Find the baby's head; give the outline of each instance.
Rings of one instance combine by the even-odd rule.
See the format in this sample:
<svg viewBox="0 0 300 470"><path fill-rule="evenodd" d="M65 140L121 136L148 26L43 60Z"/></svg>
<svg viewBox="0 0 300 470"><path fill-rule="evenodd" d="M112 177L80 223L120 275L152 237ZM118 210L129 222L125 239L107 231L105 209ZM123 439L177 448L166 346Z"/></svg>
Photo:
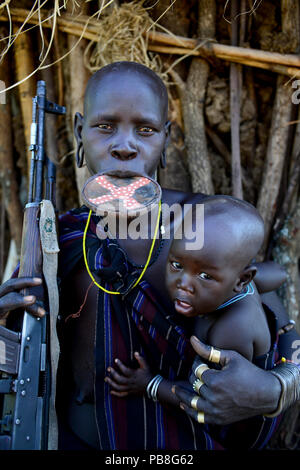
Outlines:
<svg viewBox="0 0 300 470"><path fill-rule="evenodd" d="M256 273L256 268L250 263L258 252L264 239L264 226L262 218L254 207L248 203L228 196L212 196L204 200L204 243L202 248L198 250L191 250L187 249L199 222L196 217L197 212L193 206L191 216L185 218L181 238L174 237L169 253L166 271L166 285L171 299L177 312L188 317L210 313L223 303L242 291L251 281Z"/></svg>

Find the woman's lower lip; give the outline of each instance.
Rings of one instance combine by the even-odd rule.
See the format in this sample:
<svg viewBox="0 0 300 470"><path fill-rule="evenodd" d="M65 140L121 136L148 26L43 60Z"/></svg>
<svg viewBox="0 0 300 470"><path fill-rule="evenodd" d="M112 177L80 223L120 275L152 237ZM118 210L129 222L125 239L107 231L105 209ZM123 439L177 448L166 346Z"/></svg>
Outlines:
<svg viewBox="0 0 300 470"><path fill-rule="evenodd" d="M193 311L193 306L190 304L186 302L179 299L175 299L175 309L178 313L187 315Z"/></svg>

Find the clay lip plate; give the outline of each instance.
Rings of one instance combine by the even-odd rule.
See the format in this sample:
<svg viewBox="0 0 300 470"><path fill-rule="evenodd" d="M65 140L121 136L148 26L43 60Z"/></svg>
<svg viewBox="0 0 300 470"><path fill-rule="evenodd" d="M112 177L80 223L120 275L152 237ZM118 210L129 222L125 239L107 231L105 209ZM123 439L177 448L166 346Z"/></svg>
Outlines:
<svg viewBox="0 0 300 470"><path fill-rule="evenodd" d="M154 206L157 206L158 202L161 198L161 189L158 183L151 178L139 174L127 172L123 173L117 172L107 172L94 175L88 179L84 185L82 195L85 205L99 215L103 215L107 213L113 212L120 215L125 215L129 216L138 215L145 212L149 212Z"/></svg>

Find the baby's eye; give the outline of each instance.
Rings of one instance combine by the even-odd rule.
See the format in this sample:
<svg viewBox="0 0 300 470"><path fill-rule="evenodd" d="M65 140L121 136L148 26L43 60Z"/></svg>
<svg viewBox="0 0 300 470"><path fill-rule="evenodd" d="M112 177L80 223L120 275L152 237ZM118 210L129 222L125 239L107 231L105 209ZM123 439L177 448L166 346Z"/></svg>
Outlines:
<svg viewBox="0 0 300 470"><path fill-rule="evenodd" d="M213 278L208 274L204 272L203 272L198 275L201 279L208 280L212 280Z"/></svg>
<svg viewBox="0 0 300 470"><path fill-rule="evenodd" d="M177 270L183 269L182 268L182 267L180 263L175 261L171 261L170 263L173 268Z"/></svg>

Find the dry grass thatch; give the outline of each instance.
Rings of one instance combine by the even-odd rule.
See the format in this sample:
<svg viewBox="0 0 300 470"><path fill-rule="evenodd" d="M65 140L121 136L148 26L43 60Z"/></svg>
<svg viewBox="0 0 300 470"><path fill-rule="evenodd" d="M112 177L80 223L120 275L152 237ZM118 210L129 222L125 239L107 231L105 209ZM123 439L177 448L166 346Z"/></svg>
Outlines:
<svg viewBox="0 0 300 470"><path fill-rule="evenodd" d="M110 63L123 60L134 61L144 64L157 73L162 74L162 63L157 53L148 55L148 36L144 34L151 29L154 24L143 5L144 1L133 1L133 2L119 6L115 4L109 13L104 13L98 23L98 41L90 41L85 53L85 64L92 73L101 67Z"/></svg>

